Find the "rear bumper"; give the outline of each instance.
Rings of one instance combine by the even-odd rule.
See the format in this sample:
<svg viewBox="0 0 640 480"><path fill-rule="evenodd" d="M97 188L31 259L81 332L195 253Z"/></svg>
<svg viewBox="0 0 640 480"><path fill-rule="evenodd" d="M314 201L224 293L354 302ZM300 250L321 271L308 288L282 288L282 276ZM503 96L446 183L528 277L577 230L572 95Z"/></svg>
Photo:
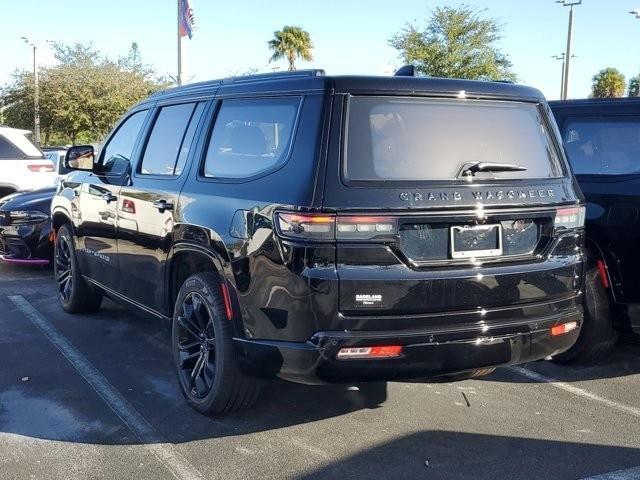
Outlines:
<svg viewBox="0 0 640 480"><path fill-rule="evenodd" d="M501 366L538 360L567 350L576 342L580 328L562 335L552 336L549 329L556 325L574 321L582 325L582 308L577 308L559 315L534 319L506 321L488 328L480 325L406 331L349 331L319 332L306 342L301 343L258 340L235 339L243 368L247 374L262 376L275 376L295 382L314 384L334 382L380 380L394 380L436 376L479 368ZM335 357L341 348L374 345L404 345L402 357L390 359L361 359L339 360Z"/></svg>

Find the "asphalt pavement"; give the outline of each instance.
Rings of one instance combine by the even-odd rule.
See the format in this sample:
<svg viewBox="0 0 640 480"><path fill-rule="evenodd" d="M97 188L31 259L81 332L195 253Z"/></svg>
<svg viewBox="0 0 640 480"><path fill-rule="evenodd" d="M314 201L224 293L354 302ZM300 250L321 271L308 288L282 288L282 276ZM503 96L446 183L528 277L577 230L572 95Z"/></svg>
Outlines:
<svg viewBox="0 0 640 480"><path fill-rule="evenodd" d="M384 383L314 387L275 382L267 387L255 408L222 418L203 417L189 408L181 396L171 361L169 325L157 319L135 314L108 300L97 314L75 316L64 313L58 306L50 270L0 266L0 479L261 479L278 478L301 479L505 479L640 479L640 344L620 343L611 358L599 365L567 368L543 361L501 370L483 379L452 383Z"/></svg>

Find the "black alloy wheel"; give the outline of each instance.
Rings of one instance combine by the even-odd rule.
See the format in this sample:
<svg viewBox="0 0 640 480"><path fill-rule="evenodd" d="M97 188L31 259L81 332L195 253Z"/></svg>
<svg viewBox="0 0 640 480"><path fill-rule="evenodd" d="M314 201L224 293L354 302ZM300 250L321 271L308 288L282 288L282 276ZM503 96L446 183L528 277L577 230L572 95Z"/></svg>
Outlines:
<svg viewBox="0 0 640 480"><path fill-rule="evenodd" d="M172 333L172 346L174 363L177 373L180 387L188 403L197 411L206 415L216 415L230 413L250 406L257 398L263 382L259 379L245 374L241 368L234 340L234 323L225 306L222 290L223 280L214 272L195 273L185 280L177 296L174 309Z"/></svg>
<svg viewBox="0 0 640 480"><path fill-rule="evenodd" d="M70 225L63 225L57 230L54 246L54 274L59 302L64 310L70 313L87 313L95 311L100 307L103 297L102 293L98 291L85 280L79 268Z"/></svg>
<svg viewBox="0 0 640 480"><path fill-rule="evenodd" d="M63 304L69 303L73 290L73 281L71 257L71 247L69 244L68 240L65 236L59 235L56 240L55 249L55 266L54 270L58 293L60 299Z"/></svg>
<svg viewBox="0 0 640 480"><path fill-rule="evenodd" d="M215 331L211 314L201 294L197 292L191 292L183 299L177 319L177 347L179 359L179 372L182 377L183 384L187 387L193 397L200 399L205 398L212 388L215 375L216 352L215 343Z"/></svg>

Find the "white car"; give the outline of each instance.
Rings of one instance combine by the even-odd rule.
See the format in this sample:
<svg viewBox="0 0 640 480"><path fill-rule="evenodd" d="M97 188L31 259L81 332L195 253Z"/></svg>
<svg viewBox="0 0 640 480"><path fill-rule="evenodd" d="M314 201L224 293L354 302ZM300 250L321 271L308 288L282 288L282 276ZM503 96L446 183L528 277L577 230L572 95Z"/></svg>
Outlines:
<svg viewBox="0 0 640 480"><path fill-rule="evenodd" d="M30 131L0 126L0 198L17 191L38 189L55 185L57 174L52 161L47 158L29 138Z"/></svg>

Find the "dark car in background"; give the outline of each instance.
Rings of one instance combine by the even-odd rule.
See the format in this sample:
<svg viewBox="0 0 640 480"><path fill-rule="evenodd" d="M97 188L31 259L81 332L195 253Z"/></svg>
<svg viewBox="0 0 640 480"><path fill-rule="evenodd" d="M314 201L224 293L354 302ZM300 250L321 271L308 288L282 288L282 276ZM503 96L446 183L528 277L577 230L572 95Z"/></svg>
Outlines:
<svg viewBox="0 0 640 480"><path fill-rule="evenodd" d="M549 102L562 134L567 155L586 200L586 242L588 258L588 269L586 279L586 309L585 322L578 341L572 349L557 358L560 361L572 362L597 360L607 355L613 346L619 334L640 333L640 98L592 99Z"/></svg>
<svg viewBox="0 0 640 480"><path fill-rule="evenodd" d="M51 203L56 190L52 188L43 189L13 194L0 199L0 263L32 265L48 265L53 255L53 247L50 216Z"/></svg>
<svg viewBox="0 0 640 480"><path fill-rule="evenodd" d="M59 302L68 313L96 311L104 295L173 322L173 357L180 384L188 403L204 414L222 413L245 407L255 399L263 376L308 383L418 378L463 372L485 373L496 366L526 362L561 353L575 343L582 320L583 199L568 166L549 108L539 90L513 84L415 77L329 77L319 70L250 76L194 84L157 93L128 112L107 139L95 162L92 146L71 147L66 162L77 169L62 182L51 206L55 233L55 273Z"/></svg>

